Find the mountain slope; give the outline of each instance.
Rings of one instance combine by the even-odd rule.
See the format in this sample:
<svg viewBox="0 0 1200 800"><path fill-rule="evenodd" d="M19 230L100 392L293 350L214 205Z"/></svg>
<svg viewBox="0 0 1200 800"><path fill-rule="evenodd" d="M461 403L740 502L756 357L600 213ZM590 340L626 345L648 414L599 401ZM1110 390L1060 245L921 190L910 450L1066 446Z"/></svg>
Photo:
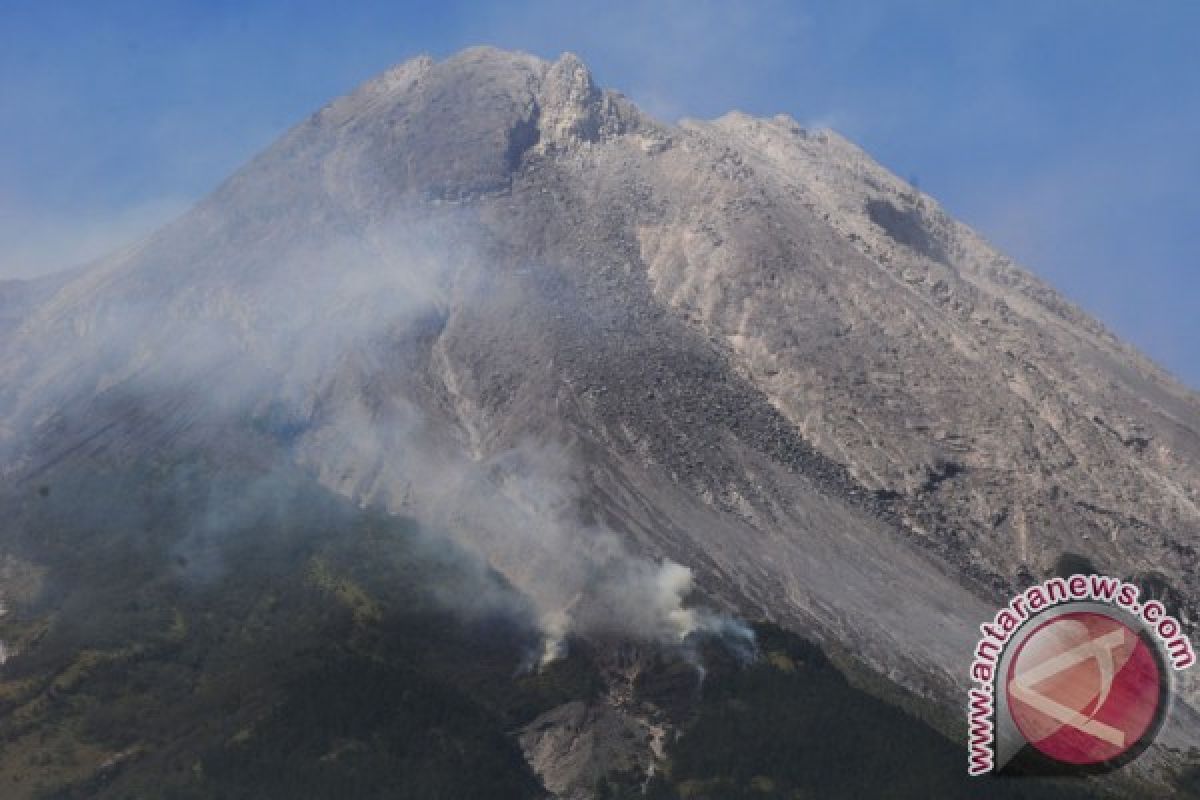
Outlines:
<svg viewBox="0 0 1200 800"><path fill-rule="evenodd" d="M954 726L976 631L1005 593L1050 572L1065 553L1086 556L1102 570L1174 587L1183 618L1197 619L1200 474L1200 399L835 134L740 115L670 126L648 118L620 95L596 87L585 67L569 54L553 63L482 47L438 63L424 57L396 67L297 126L188 214L134 249L93 265L27 311L0 342L0 468L15 485L30 487L63 466L204 447L217 463L286 460L352 500L402 513L445 532L531 598L546 636L619 634L674 641L703 622L681 606L690 589L662 564L687 566L706 605L805 632L944 710L943 727ZM1190 682L1162 742L1176 748L1197 742L1197 687ZM245 450L247 428L271 441L269 454Z"/></svg>

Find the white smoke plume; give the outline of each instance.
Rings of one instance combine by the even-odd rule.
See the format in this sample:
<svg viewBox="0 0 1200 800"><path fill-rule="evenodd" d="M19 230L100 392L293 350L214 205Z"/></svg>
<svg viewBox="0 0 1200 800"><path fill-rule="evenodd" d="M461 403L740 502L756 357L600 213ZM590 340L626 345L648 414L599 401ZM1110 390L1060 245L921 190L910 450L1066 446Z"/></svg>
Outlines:
<svg viewBox="0 0 1200 800"><path fill-rule="evenodd" d="M265 241L247 249L180 247L179 236L155 239L86 270L23 321L15 335L0 343L0 456L5 471L31 470L69 454L78 441L112 443L113 421L103 409L132 399L153 418L185 418L179 437L194 435L209 448L240 448L239 426L259 424L282 443L283 457L312 469L322 483L360 502L404 513L477 554L532 600L541 618L546 660L562 655L569 635L615 634L677 646L695 632L729 633L737 625L720 614L689 606L694 589L692 571L660 556L631 554L619 532L581 520L580 503L587 490L570 447L552 440L508 443L490 452L473 435L470 418L414 400L406 364L391 364L393 342L436 327L456 302L460 312L487 266L474 250L469 219L420 224L391 220L331 238L319 231L293 242ZM65 414L84 420L58 453L44 451L36 434ZM177 224L204 232L229 223L219 210L202 207ZM437 587L450 608L471 607L472 586Z"/></svg>

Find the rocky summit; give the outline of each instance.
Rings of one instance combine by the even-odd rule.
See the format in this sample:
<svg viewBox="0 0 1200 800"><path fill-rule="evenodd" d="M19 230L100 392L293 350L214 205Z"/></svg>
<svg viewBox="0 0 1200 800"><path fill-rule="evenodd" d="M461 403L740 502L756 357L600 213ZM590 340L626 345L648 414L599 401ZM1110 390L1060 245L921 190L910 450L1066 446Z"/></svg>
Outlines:
<svg viewBox="0 0 1200 800"><path fill-rule="evenodd" d="M235 723L156 723L151 705L131 713L114 739L94 717L124 684L90 688L159 663L179 700L286 640L272 608L303 608L307 625L340 607L348 633L336 661L362 686L414 680L416 655L394 676L365 642L434 640L385 628L393 582L441 575L422 604L470 629L499 615L517 626L486 658L524 660L525 706L507 707L451 646L436 667L500 723L491 752L527 765L503 796L614 797L606 775L636 775L635 785L687 763L669 744L697 712L695 669L711 668L713 641L775 666L807 663L800 651L765 648L763 637L802 636L837 666L827 679L947 737L954 771L965 772L963 705L978 629L1011 594L1074 563L1135 581L1162 598L1191 631L1200 615L1200 397L835 132L733 112L714 121L659 122L595 81L583 62L475 48L438 62L423 56L393 68L304 120L185 215L135 246L58 278L0 284L0 456L6 524L0 528L3 665L0 771L25 796L124 796L144 774L171 775L181 797L222 796L222 772L254 738L296 730L276 717L297 702L248 687L223 707ZM264 512L321 493L327 529L374 549L396 519L412 525L418 567L395 578L361 576L363 557L377 570L392 556L330 554L324 535L261 534ZM1091 790L1121 792L1130 780L1162 788L1193 764L1200 739L1200 683L1182 672L1171 717L1154 747L1120 776L1098 779ZM374 739L347 729L311 753L312 764L359 763ZM63 762L21 763L49 725ZM304 662L317 640L263 671L278 676ZM306 693L338 682L293 675ZM132 597L104 593L118 573ZM456 723L429 723L452 740ZM189 635L213 637L189 651Z"/></svg>

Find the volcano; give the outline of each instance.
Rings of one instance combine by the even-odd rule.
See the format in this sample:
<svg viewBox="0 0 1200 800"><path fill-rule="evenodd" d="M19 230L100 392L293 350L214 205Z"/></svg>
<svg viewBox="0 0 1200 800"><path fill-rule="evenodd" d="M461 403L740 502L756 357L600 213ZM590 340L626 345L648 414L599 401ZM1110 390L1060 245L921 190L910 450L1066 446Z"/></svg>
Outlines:
<svg viewBox="0 0 1200 800"><path fill-rule="evenodd" d="M116 797L167 785L175 796L468 796L452 775L486 775L495 797L598 797L684 775L687 759L670 744L705 714L704 680L733 691L746 668L791 680L861 699L847 725L895 725L960 772L961 713L979 625L1021 588L1077 564L1143 584L1191 628L1200 616L1200 397L837 133L734 112L713 121L659 122L595 81L582 61L475 48L438 62L422 56L391 69L303 121L187 213L137 245L61 276L0 284L0 504L0 597L4 601L0 778L20 796ZM1156 745L1120 775L1094 779L1088 791L1176 790L1200 744L1200 684L1180 672L1173 712ZM700 796L738 797L720 777ZM296 732L323 728L317 744Z"/></svg>

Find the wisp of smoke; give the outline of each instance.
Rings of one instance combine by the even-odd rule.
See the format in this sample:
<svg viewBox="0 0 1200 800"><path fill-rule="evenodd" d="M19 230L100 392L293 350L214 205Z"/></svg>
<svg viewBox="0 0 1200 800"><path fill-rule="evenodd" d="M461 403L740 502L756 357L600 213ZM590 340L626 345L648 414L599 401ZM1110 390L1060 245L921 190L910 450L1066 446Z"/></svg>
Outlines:
<svg viewBox="0 0 1200 800"><path fill-rule="evenodd" d="M235 432L257 420L277 439L279 457L312 468L322 483L361 502L401 511L469 548L530 598L540 615L545 639L542 661L560 658L571 635L614 634L681 648L697 632L751 642L750 632L726 616L690 604L695 589L693 571L658 554L631 554L619 532L582 520L579 510L587 482L572 478L576 465L567 448L551 441L510 443L492 455L445 433L456 420L429 419L430 410L411 396L403 366L391 365L396 340L420 334L425 320L440 320L456 291L460 305L482 266L461 226L413 225L392 220L346 236L288 243L268 242L262 252L207 250L198 242L195 253L164 252L159 270L149 275L121 258L91 268L67 286L0 349L0 431L37 431L57 410L74 405L86 419L106 396L133 397L154 416L186 415L205 424L180 429ZM472 587L441 587L447 606L466 608ZM227 526L215 518L196 527L205 541ZM247 502L269 502L270 494L248 486ZM103 430L108 421L100 416L93 425ZM28 457L44 457L35 446Z"/></svg>

